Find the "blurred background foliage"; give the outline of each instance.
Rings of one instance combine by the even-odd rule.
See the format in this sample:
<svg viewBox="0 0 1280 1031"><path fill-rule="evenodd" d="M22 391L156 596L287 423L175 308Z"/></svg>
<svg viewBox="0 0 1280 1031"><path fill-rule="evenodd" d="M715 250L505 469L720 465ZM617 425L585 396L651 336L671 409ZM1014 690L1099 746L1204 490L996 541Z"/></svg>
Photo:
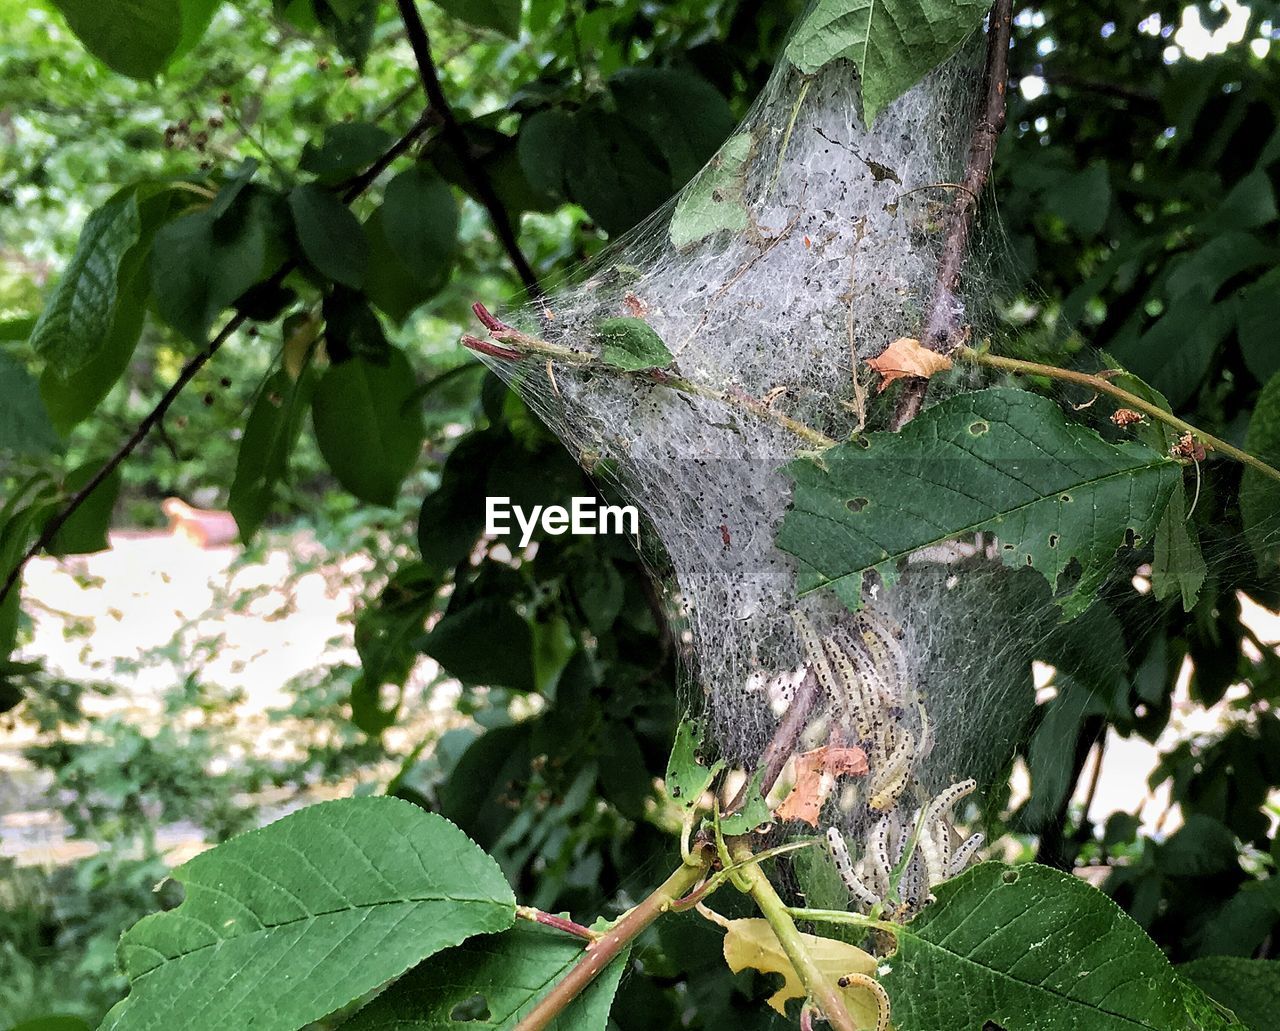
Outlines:
<svg viewBox="0 0 1280 1031"><path fill-rule="evenodd" d="M109 454L157 401L223 308L249 315L129 461L88 542L113 526L157 526L164 496L234 511L259 553L306 526L320 545L293 573L358 554L369 561L345 581L364 596L352 616L359 662L319 660L280 713L302 746L291 762L237 753L232 698L200 676L200 634L173 644L191 673L163 694L164 720L145 729L88 701L129 691L130 668L88 685L12 662L5 667L6 720L38 733L25 759L45 774L72 832L102 847L93 857L51 870L0 870L0 1028L52 1010L95 1021L124 988L112 958L119 931L168 898L151 890L165 868L157 827L186 820L212 842L264 817L263 790L339 783L402 795L451 818L497 859L523 899L545 910L620 912L671 862L671 832L654 792L678 717L679 648L640 559L625 542L545 537L528 563L481 533L486 494L546 505L594 488L527 408L456 346L476 299L495 307L523 289L469 169L489 181L537 277L552 284L671 195L711 156L766 81L799 0L423 2L441 83L468 143L463 163L435 112L410 155L352 205L365 241L356 268L307 228L350 227L300 184L335 184L360 171L415 125L424 110L417 69L394 4L367 0L253 0L221 5L184 0L183 11L208 10L209 30L153 82L123 77L84 50L52 6L0 3L0 354L39 376L51 358L32 349L32 326L89 213L126 184L183 178L144 233L152 270L134 300L141 328L104 400L81 385L66 404L83 408L53 456L10 454L0 473L7 498L35 471L52 475L48 497L61 497L70 473ZM1018 8L1011 59L1010 125L1001 142L987 228L1014 259L991 269L1008 307L1009 350L1095 370L1115 357L1162 391L1179 414L1239 445L1262 387L1280 370L1277 181L1280 170L1280 9L1275 4L1062 2ZM1216 466L1195 508L1209 573L1191 614L1119 576L1047 659L1058 669L1023 757L1030 795L1000 817L1013 852L1068 869L1085 866L1177 961L1213 955L1274 957L1280 918L1276 790L1280 783L1280 659L1241 622L1242 596L1274 610L1280 601L1241 542L1238 472ZM645 942L612 1017L618 1028L763 1026L762 983L722 975L715 936L693 920L669 920ZM1135 813L1098 811L1087 791L1111 733L1166 744L1151 785L1170 782L1178 830L1148 836ZM398 398L388 437L421 460L369 470L330 415L356 373ZM446 724L423 724L411 675L426 655L462 686ZM1211 729L1169 742L1168 722L1213 706ZM232 488L248 467L270 470L258 492ZM208 225L195 205L212 197L227 221ZM310 404L314 432L288 427ZM298 269L272 278L285 255Z"/></svg>

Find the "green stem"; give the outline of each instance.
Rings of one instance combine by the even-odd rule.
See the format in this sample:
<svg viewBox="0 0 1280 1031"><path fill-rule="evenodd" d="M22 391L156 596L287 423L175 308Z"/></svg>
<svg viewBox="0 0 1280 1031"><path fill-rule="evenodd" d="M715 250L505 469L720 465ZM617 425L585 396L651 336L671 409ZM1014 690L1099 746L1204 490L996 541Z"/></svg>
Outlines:
<svg viewBox="0 0 1280 1031"><path fill-rule="evenodd" d="M860 914L838 910L810 909L799 907L787 907L787 914L794 919L823 923L852 926L864 929L886 931L891 933L895 931L895 925L888 922L864 916Z"/></svg>
<svg viewBox="0 0 1280 1031"><path fill-rule="evenodd" d="M1280 481L1280 471L1252 455L1193 425L1133 393L1111 383L1103 377L1060 368L1045 364L1004 357L962 346L952 353L970 362L1015 373L1037 375L1072 383L1115 397L1134 409L1154 419L1190 435L1206 447L1235 459L1267 477Z"/></svg>
<svg viewBox="0 0 1280 1031"><path fill-rule="evenodd" d="M857 1031L846 1007L838 986L824 975L809 952L788 908L758 865L749 862L753 855L746 843L739 839L731 845L733 857L756 905L769 924L809 995L819 1007L829 1024L838 1031Z"/></svg>

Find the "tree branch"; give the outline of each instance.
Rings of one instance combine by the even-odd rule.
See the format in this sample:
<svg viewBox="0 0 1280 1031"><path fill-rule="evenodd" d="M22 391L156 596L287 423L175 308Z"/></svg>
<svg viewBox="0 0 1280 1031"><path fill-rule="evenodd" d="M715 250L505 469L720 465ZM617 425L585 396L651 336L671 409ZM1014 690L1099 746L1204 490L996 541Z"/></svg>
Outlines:
<svg viewBox="0 0 1280 1031"><path fill-rule="evenodd" d="M587 948L583 956L574 966L515 1027L514 1031L542 1031L615 959L617 955L702 878L710 865L712 853L709 848L698 850L696 863L682 865L651 894L617 921L613 927Z"/></svg>
<svg viewBox="0 0 1280 1031"><path fill-rule="evenodd" d="M472 186L477 198L486 210L497 234L528 294L532 297L541 296L542 292L537 276L522 251L507 212L487 174L474 159L464 130L455 115L442 88L432 54L429 38L414 0L397 0L397 5L418 67L423 89L432 108L441 121L443 136L455 153Z"/></svg>
<svg viewBox="0 0 1280 1031"><path fill-rule="evenodd" d="M978 202L989 178L998 139L1005 125L1009 48L1012 24L1012 0L996 0L989 17L985 78L986 100L973 131L961 190L956 190L949 217L947 231L931 297L920 336L923 345L940 353L950 352L960 341L962 312L958 291L972 233ZM923 403L928 384L927 379L913 378L906 381L891 421L891 429L898 429L918 413Z"/></svg>
<svg viewBox="0 0 1280 1031"><path fill-rule="evenodd" d="M26 564L50 544L58 532L96 489L135 451L151 430L161 424L170 407L188 384L228 340L247 320L244 314L236 312L205 347L186 363L173 383L127 439L103 465L64 505L43 527L38 537L9 572L0 590L0 604L17 585ZM404 153L431 126L431 120L424 115L366 170L340 186L338 191L344 202L349 203L364 192L391 162ZM279 284L296 266L290 260L266 282Z"/></svg>

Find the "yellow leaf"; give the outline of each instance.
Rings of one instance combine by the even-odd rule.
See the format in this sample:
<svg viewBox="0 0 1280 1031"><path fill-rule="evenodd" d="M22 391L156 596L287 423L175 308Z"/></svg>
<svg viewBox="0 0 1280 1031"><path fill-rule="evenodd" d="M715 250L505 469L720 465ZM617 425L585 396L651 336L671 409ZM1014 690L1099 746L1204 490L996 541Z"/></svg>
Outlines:
<svg viewBox="0 0 1280 1031"><path fill-rule="evenodd" d="M897 379L911 377L928 378L939 372L952 367L952 362L947 356L924 348L916 338L901 337L896 339L878 356L867 360L866 364L880 374L882 378L878 389L879 393Z"/></svg>
<svg viewBox="0 0 1280 1031"><path fill-rule="evenodd" d="M766 919L750 918L725 921L724 957L734 974L748 967L767 973L782 974L784 985L767 1000L769 1005L785 1016L785 1005L790 1000L807 996L803 984ZM875 975L876 959L868 953L847 943L804 933L800 933L804 946L822 972L834 984L849 974ZM879 1007L875 994L867 988L854 984L841 989L850 1015L859 1027L873 1028L877 1026Z"/></svg>

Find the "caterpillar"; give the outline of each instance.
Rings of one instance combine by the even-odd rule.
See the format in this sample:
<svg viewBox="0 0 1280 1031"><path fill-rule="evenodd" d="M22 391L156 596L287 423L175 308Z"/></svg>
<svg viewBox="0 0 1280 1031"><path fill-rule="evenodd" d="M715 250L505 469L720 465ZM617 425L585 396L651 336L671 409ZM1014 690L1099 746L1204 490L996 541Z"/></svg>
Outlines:
<svg viewBox="0 0 1280 1031"><path fill-rule="evenodd" d="M947 788L937 796L929 803L925 819L928 824L946 818L956 803L973 792L976 788L976 780L971 778L956 783Z"/></svg>
<svg viewBox="0 0 1280 1031"><path fill-rule="evenodd" d="M891 809L897 802L906 786L910 776L915 752L915 736L910 730L904 730L903 735L893 752L885 762L877 771L870 784L871 796L868 803L872 809L882 812Z"/></svg>
<svg viewBox="0 0 1280 1031"><path fill-rule="evenodd" d="M948 877L953 877L963 872L985 840L984 835L980 833L974 833L957 848L948 865L946 872Z"/></svg>
<svg viewBox="0 0 1280 1031"><path fill-rule="evenodd" d="M850 894L858 902L869 907L879 904L880 897L868 888L857 875L846 843L840 831L834 827L829 827L826 833L827 844L838 872Z"/></svg>
<svg viewBox="0 0 1280 1031"><path fill-rule="evenodd" d="M859 973L850 973L840 977L837 982L840 988L858 987L867 990L875 997L877 1008L877 1022L875 1026L875 1031L889 1031L891 1010L889 997L883 986L871 976Z"/></svg>
<svg viewBox="0 0 1280 1031"><path fill-rule="evenodd" d="M868 839L867 856L874 888L882 897L888 893L892 868L897 857L890 851L896 848L899 843L896 839L901 835L894 834L896 812L883 814L874 826Z"/></svg>
<svg viewBox="0 0 1280 1031"><path fill-rule="evenodd" d="M843 695L838 682L826 658L821 640L807 618L799 613L793 613L793 618L806 656L813 667L819 683L827 693L833 707L842 708Z"/></svg>
<svg viewBox="0 0 1280 1031"><path fill-rule="evenodd" d="M847 648L841 640L844 634L836 633L824 641L826 653L845 683L845 694L852 706L852 716L859 738L865 741L871 737L873 726L869 715L874 709L874 703L868 694L866 680L857 667Z"/></svg>

